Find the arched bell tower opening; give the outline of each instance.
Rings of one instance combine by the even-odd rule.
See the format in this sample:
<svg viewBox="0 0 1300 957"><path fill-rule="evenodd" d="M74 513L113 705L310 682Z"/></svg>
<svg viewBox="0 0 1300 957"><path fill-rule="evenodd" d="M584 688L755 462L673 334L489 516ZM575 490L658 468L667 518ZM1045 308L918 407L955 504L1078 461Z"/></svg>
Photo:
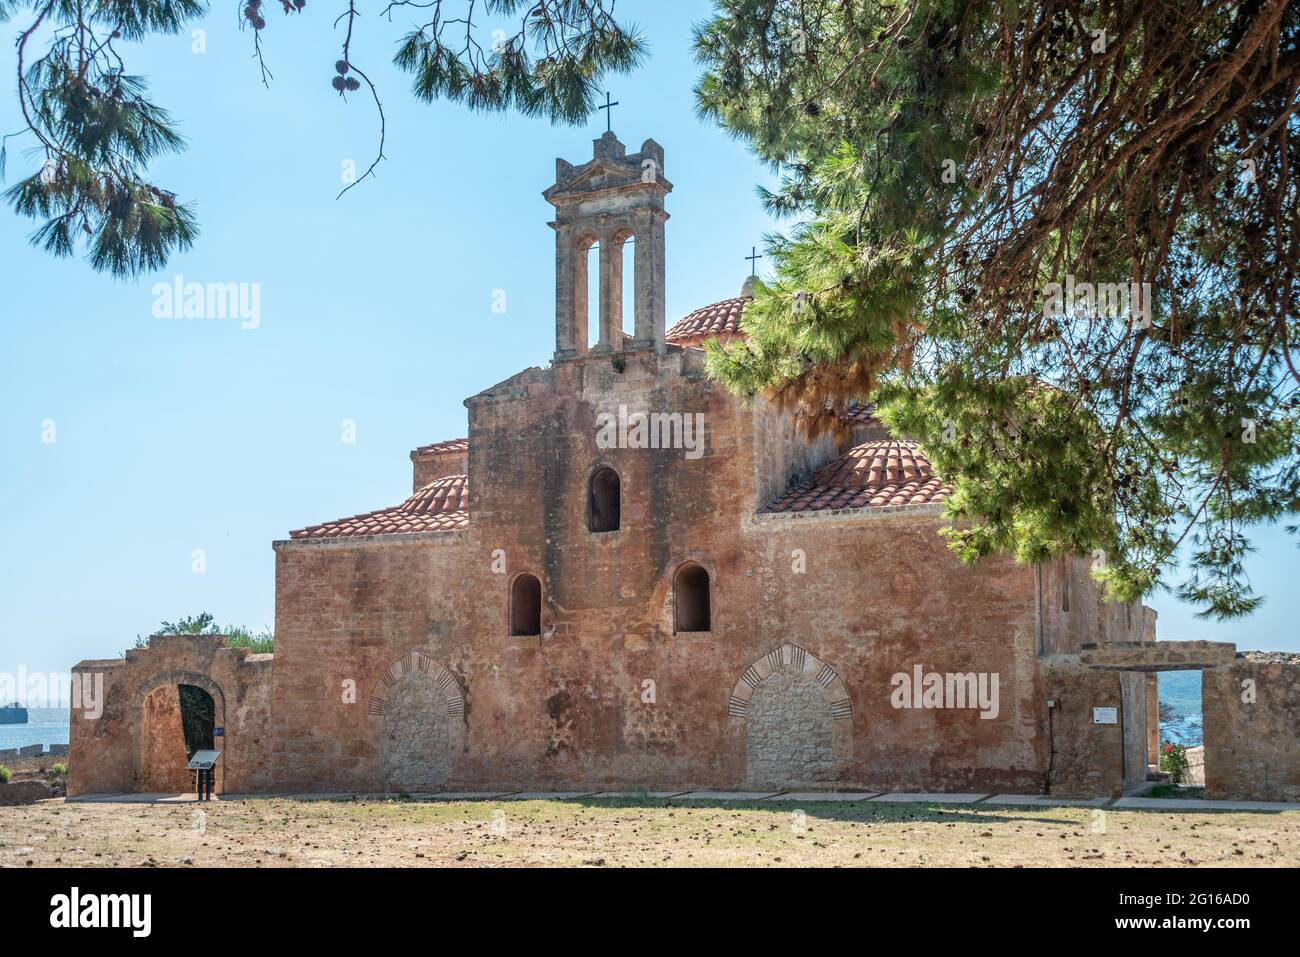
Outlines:
<svg viewBox="0 0 1300 957"><path fill-rule="evenodd" d="M578 167L557 158L556 182L542 194L556 208L556 218L550 224L556 232L556 360L571 359L587 354L643 349L663 352L665 328L664 225L668 217L663 207L665 195L673 188L663 175L664 151L654 140L646 140L638 153L630 154L611 131L594 141L593 159ZM598 245L599 333L594 342L588 342L588 254L593 244ZM629 323L623 313L629 300L634 314ZM632 291L625 289L625 275L631 276ZM632 268L625 270L624 259L630 255Z"/></svg>

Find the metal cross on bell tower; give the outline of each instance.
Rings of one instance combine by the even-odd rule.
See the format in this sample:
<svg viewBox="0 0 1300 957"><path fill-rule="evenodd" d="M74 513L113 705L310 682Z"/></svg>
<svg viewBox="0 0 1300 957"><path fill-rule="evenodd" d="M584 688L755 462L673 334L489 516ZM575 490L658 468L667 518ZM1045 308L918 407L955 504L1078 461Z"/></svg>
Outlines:
<svg viewBox="0 0 1300 957"><path fill-rule="evenodd" d="M596 108L607 111L607 132L612 132L612 107L620 104L617 100L611 102L610 93L606 90L606 103Z"/></svg>

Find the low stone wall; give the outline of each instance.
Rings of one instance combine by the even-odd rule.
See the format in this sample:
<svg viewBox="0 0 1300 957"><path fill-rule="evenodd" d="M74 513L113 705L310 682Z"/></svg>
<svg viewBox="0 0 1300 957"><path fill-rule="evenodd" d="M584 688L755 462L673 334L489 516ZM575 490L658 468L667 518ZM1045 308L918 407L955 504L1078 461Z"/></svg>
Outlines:
<svg viewBox="0 0 1300 957"><path fill-rule="evenodd" d="M1300 801L1300 655L1233 653L1233 646L1203 641L1084 646L1080 654L1043 655L1024 697L1036 705L1021 712L1021 723L1042 726L1042 746L1012 790L1033 791L1041 787L1054 796L1089 797L1132 793L1145 782L1151 672L1193 667L1203 670L1204 780L1208 799ZM217 779L218 792L252 792L273 790L272 764L295 760L301 773L325 778L338 770L330 748L353 748L347 754L362 755L363 749L314 718L310 753L286 756L283 741L271 741L272 656L224 647L224 639L214 636L171 636L153 639L148 648L130 651L125 660L82 662L75 673L103 675L103 713L93 718L74 709L69 764L68 794L157 790L159 772L165 778L177 769L151 759L150 734L179 735L169 708L163 721L147 704L152 694L156 713L176 684L197 684L212 693L224 734L216 744L224 752ZM375 697L364 697L376 735L404 747L424 711L451 714L462 723L466 703L415 708L409 727L375 712ZM805 755L785 756L760 732L749 757L761 773L764 761L808 763ZM815 723L824 717L819 698L815 709L774 717L773 728L790 719ZM49 768L53 755L42 750L40 757L13 759ZM1116 709L1115 723L1094 721L1096 708ZM381 675L367 691L390 685ZM168 779L164 790L177 790L182 782ZM760 720L766 714L761 698L754 712ZM467 746L458 740L450 753L462 754ZM807 786L823 785L815 773ZM425 775L433 785L443 774Z"/></svg>
<svg viewBox="0 0 1300 957"><path fill-rule="evenodd" d="M1082 666L1078 656L1062 655L1042 658L1043 700L1054 702L1047 714L1050 752L1045 792L1060 797L1120 796L1133 789L1145 778L1146 760L1145 718L1147 709L1145 680L1138 674ZM1115 708L1117 717L1115 724L1094 724L1094 708ZM1126 725L1126 708L1131 710L1131 719Z"/></svg>
<svg viewBox="0 0 1300 957"><path fill-rule="evenodd" d="M33 803L54 796L53 789L46 782L35 780L23 780L0 785L0 806L8 806Z"/></svg>
<svg viewBox="0 0 1300 957"><path fill-rule="evenodd" d="M1205 672L1203 700L1207 798L1282 801L1300 801L1300 654L1245 652L1237 655L1229 666Z"/></svg>
<svg viewBox="0 0 1300 957"><path fill-rule="evenodd" d="M68 744L50 744L47 749L45 745L37 744L20 748L0 749L0 763L31 758L67 756L68 752Z"/></svg>
<svg viewBox="0 0 1300 957"><path fill-rule="evenodd" d="M1108 734L1101 726L1087 727L1090 715L1070 709L1070 702L1091 700L1093 707L1114 706L1109 699L1117 699L1122 727L1129 716L1135 718L1140 696L1130 679L1142 680L1144 674L1174 670L1201 670L1204 722L1203 781L1209 799L1292 801L1300 799L1300 654L1237 652L1231 643L1200 641L1165 641L1150 643L1128 642L1084 645L1076 659L1062 658L1060 666L1049 670L1049 692L1061 695L1062 707L1056 713L1056 759L1053 793L1102 793L1113 788L1116 768L1122 768L1123 789L1130 793L1143 783L1146 759L1138 753L1128 727L1118 735L1124 745L1117 756L1114 731Z"/></svg>
<svg viewBox="0 0 1300 957"><path fill-rule="evenodd" d="M0 764L6 767L16 775L35 772L37 773L50 771L55 763L67 764L69 759L65 756L57 756L44 753L42 756L10 759L0 759Z"/></svg>
<svg viewBox="0 0 1300 957"><path fill-rule="evenodd" d="M179 734L179 728L153 720L159 716L145 705L154 692L184 683L201 687L213 696L217 725L225 731L215 744L223 753L216 774L216 792L248 792L266 789L269 774L271 743L269 735L273 656L225 646L225 636L172 635L151 637L148 647L129 650L124 659L82 661L72 671L84 683L102 682L102 700L98 715L75 705L71 715L68 794L72 796L99 792L141 792L163 781L170 791L181 785L175 767L160 767L151 757L150 733ZM183 757L183 737L177 744Z"/></svg>

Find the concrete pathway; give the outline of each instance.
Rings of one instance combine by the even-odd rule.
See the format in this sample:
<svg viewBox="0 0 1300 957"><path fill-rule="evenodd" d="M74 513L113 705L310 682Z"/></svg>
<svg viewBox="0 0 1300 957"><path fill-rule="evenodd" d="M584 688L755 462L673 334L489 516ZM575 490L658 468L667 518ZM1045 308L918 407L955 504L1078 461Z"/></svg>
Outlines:
<svg viewBox="0 0 1300 957"><path fill-rule="evenodd" d="M894 792L884 794L877 801L881 803L932 803L955 804L974 804L986 799L990 795L978 793L929 793Z"/></svg>
<svg viewBox="0 0 1300 957"><path fill-rule="evenodd" d="M1156 809L1251 811L1268 811L1275 812L1300 810L1300 802L1269 802L1190 799L1166 799L1139 797L1125 797L1116 800L1109 806L1116 809Z"/></svg>
<svg viewBox="0 0 1300 957"><path fill-rule="evenodd" d="M679 794L674 800L692 801L699 800L708 800L734 802L739 801L757 801L772 797L778 792L763 791L759 792L725 791L716 791L702 790Z"/></svg>
<svg viewBox="0 0 1300 957"><path fill-rule="evenodd" d="M578 798L594 796L600 792L592 791L550 792L517 792L504 795L505 799L514 800L573 800Z"/></svg>
<svg viewBox="0 0 1300 957"><path fill-rule="evenodd" d="M776 802L848 802L867 801L879 797L882 792L781 792L767 799Z"/></svg>
<svg viewBox="0 0 1300 957"><path fill-rule="evenodd" d="M1045 795L996 794L981 803L995 805L1043 806L1102 807L1115 799L1106 797L1087 799L1080 799L1058 798Z"/></svg>
<svg viewBox="0 0 1300 957"><path fill-rule="evenodd" d="M510 796L515 792L490 791L488 792L439 792L429 795L427 799L445 801L467 801L497 799Z"/></svg>
<svg viewBox="0 0 1300 957"><path fill-rule="evenodd" d="M195 793L181 794L141 793L122 794L118 793L106 793L104 794L91 794L65 798L67 803L113 803L136 804L172 803L198 803ZM218 795L214 795L212 800L216 801L221 799Z"/></svg>
<svg viewBox="0 0 1300 957"><path fill-rule="evenodd" d="M1192 799L1165 799L1138 797L1078 799L1036 795L916 792L796 792L695 790L689 791L581 791L555 792L533 791L475 791L423 793L406 795L411 801L441 801L627 799L647 798L687 802L699 801L788 803L853 802L964 805L983 804L1005 806L1060 807L1101 807L1118 810L1239 811L1272 812L1300 811L1300 802L1229 801ZM392 793L310 792L306 793L213 795L214 802L265 799L356 801L361 800L394 800ZM198 803L195 794L90 794L65 799L70 803L116 803L121 804Z"/></svg>

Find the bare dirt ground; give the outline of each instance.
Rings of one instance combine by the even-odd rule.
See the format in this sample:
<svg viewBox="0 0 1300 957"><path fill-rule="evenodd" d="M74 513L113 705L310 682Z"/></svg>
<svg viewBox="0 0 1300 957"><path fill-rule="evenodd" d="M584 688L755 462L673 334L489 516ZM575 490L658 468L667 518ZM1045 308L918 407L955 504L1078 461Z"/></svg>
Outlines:
<svg viewBox="0 0 1300 957"><path fill-rule="evenodd" d="M1300 866L1300 812L1266 813L1069 808L843 802L827 803L675 803L651 798L514 801L311 801L269 798L182 804L82 804L52 800L22 807L0 808L0 866L32 866L606 866L1052 866L1089 867L1225 865Z"/></svg>

